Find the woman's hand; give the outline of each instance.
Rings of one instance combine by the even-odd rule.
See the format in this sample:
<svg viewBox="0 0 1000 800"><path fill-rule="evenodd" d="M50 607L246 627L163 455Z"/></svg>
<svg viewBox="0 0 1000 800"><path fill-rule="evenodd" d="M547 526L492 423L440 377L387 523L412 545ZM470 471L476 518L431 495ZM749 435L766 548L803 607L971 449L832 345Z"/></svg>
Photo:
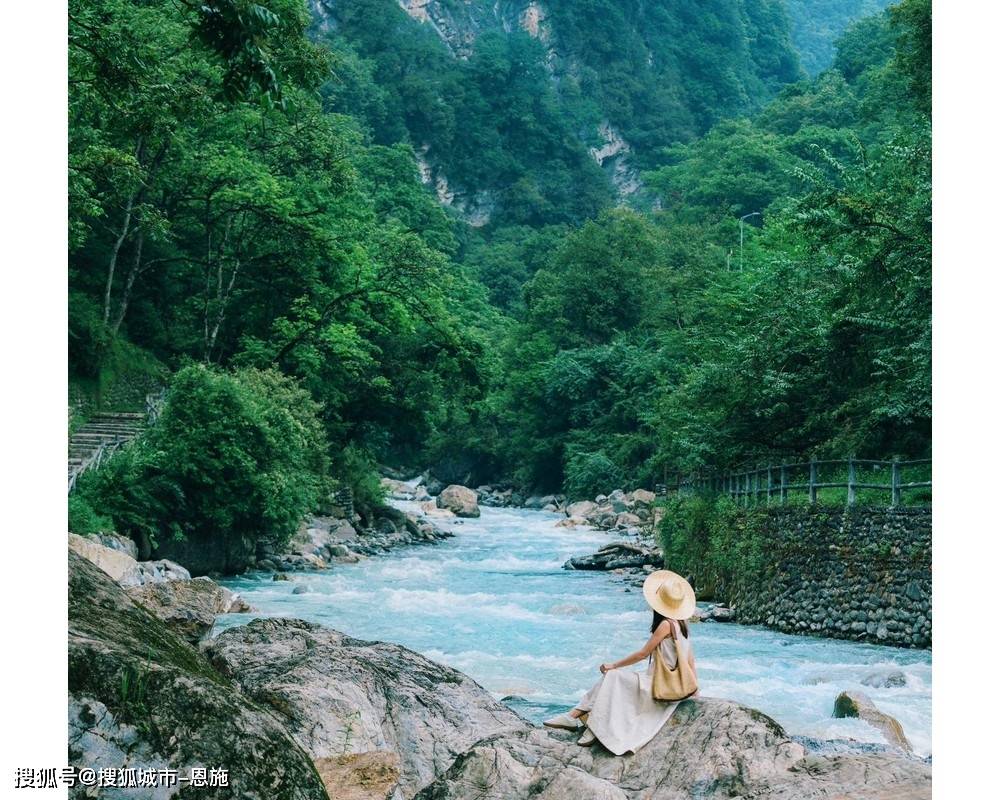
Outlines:
<svg viewBox="0 0 1000 800"><path fill-rule="evenodd" d="M599 668L599 669L602 674L606 674L607 672L616 668L613 663L602 663Z"/></svg>

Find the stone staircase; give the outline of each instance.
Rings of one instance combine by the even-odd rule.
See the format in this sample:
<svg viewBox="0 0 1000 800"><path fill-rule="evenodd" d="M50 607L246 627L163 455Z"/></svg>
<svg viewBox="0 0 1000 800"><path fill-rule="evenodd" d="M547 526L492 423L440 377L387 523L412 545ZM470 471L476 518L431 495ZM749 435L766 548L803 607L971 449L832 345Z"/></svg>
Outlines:
<svg viewBox="0 0 1000 800"><path fill-rule="evenodd" d="M79 475L88 469L96 467L115 450L132 440L141 433L146 424L147 414L139 412L104 412L96 414L70 437L68 459L68 487L71 492Z"/></svg>

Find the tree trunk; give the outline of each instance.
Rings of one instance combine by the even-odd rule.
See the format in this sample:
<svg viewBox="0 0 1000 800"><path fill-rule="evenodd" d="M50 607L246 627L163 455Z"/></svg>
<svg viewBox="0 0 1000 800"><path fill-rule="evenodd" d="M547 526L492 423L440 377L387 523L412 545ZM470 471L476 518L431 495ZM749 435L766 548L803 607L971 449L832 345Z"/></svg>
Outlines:
<svg viewBox="0 0 1000 800"><path fill-rule="evenodd" d="M126 280L115 321L111 329L112 337L116 336L123 321L130 299L132 289L136 279L141 272L141 259L144 242L144 232L140 229L137 235L132 265Z"/></svg>
<svg viewBox="0 0 1000 800"><path fill-rule="evenodd" d="M131 223L134 206L138 195L141 190L141 181L140 186L131 192L126 203L124 218L120 232L116 239L109 259L104 297L103 321L106 326L110 320L111 308L111 297L118 258L121 248L131 229ZM141 159L143 151L143 141L141 135L137 141L135 151L135 159L141 166Z"/></svg>

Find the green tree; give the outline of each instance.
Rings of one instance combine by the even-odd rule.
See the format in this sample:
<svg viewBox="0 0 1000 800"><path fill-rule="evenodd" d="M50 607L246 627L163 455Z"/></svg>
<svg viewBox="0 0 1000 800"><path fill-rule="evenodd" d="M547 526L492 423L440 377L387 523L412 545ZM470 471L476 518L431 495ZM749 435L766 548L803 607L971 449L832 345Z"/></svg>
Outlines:
<svg viewBox="0 0 1000 800"><path fill-rule="evenodd" d="M292 380L272 371L245 370L229 373L193 365L176 373L160 420L143 438L114 457L106 468L84 476L79 491L90 504L112 518L117 530L130 535L159 557L175 558L197 574L209 571L237 572L243 570L259 544L279 548L295 531L303 515L315 506L327 486L329 462L326 439L316 402Z"/></svg>

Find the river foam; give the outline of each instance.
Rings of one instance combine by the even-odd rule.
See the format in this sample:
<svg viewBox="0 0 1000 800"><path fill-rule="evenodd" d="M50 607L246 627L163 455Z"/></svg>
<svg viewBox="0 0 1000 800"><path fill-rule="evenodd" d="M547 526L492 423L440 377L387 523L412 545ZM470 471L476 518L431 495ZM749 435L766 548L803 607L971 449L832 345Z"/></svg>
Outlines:
<svg viewBox="0 0 1000 800"><path fill-rule="evenodd" d="M640 594L604 573L564 571L561 566L568 557L592 552L609 541L610 534L591 530L554 527L559 516L547 512L484 508L478 520L434 521L452 527L456 537L437 544L409 547L353 565L336 566L324 572L292 573L290 581L273 582L270 574L252 574L224 582L260 610L258 616L296 616L325 624L357 637L398 642L468 674L520 712L536 720L572 704L599 676L598 665L638 649L648 634L649 615ZM708 623L691 627L704 694L733 699L760 709L782 723L791 734L820 738L848 738L882 743L879 732L859 720L832 719L834 697L846 688L867 693L881 709L898 718L919 755L930 754L931 653L834 640L791 636L755 627ZM877 689L860 683L870 673L892 669L904 673L906 686ZM225 615L216 623L220 630L246 621L251 615ZM413 511L416 504L398 504Z"/></svg>

